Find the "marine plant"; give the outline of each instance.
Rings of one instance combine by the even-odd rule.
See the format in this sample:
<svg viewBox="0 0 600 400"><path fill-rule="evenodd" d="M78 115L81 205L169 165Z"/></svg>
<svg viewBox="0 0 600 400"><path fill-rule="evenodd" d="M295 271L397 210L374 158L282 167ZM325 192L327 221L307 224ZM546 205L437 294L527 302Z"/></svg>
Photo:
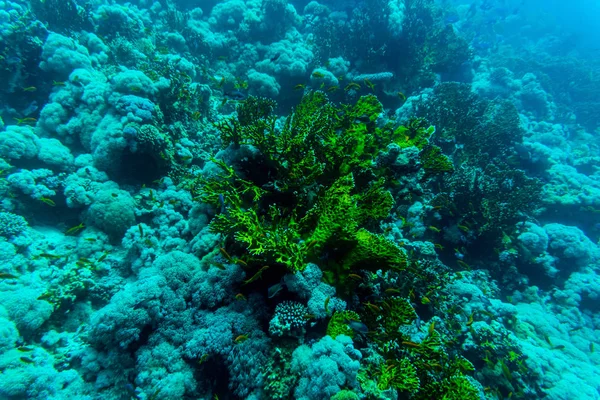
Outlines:
<svg viewBox="0 0 600 400"><path fill-rule="evenodd" d="M244 247L247 252L243 262L270 263L282 265L295 272L303 270L307 262L329 253L324 272L326 280L345 290L353 284L347 276L360 269L388 269L403 270L407 265L407 256L401 248L373 230L377 222L388 217L394 202L387 183L394 178L394 171L373 161L392 143L406 148L407 142L418 147L425 147L429 137L435 130L423 120L411 120L408 125L378 127L375 122L384 110L374 95L363 96L354 104L337 106L330 102L322 91L308 92L293 113L282 121L273 114L275 103L268 99L251 97L237 106L237 116L216 123L225 147L251 146L257 150L252 169L242 169L239 165L231 166L220 160L212 159L220 171L212 177L191 179L184 183L198 199L220 210L210 225L211 231L225 235L229 248L235 252ZM431 162L424 156L425 165Z"/></svg>

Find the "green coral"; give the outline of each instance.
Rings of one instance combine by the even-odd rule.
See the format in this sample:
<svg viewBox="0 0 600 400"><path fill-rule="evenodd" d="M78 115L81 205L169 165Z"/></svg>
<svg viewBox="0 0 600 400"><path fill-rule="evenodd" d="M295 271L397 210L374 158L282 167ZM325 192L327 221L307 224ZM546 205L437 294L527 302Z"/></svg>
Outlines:
<svg viewBox="0 0 600 400"><path fill-rule="evenodd" d="M355 311L345 310L347 311L335 312L332 316L327 327L327 335L328 335L335 339L339 335L345 335L354 338L355 332L348 325L347 321L361 321L359 316Z"/></svg>
<svg viewBox="0 0 600 400"><path fill-rule="evenodd" d="M400 148L416 147L421 150L422 149L429 144L429 140L435 131L435 127L428 124L426 120L422 118L414 118L409 121L408 124L398 126L393 132L393 140Z"/></svg>
<svg viewBox="0 0 600 400"><path fill-rule="evenodd" d="M347 271L354 269L366 269L370 270L387 269L403 270L407 264L407 257L402 249L393 242L381 235L372 233L365 229L360 229L355 234L356 245L349 252L345 258L343 264L343 269Z"/></svg>
<svg viewBox="0 0 600 400"><path fill-rule="evenodd" d="M437 146L430 145L424 148L419 155L422 165L426 172L431 174L434 173L440 173L451 172L455 169L452 162L447 156L442 153L441 149Z"/></svg>
<svg viewBox="0 0 600 400"><path fill-rule="evenodd" d="M401 326L412 324L417 319L417 315L413 307L407 299L399 297L393 297L386 300L387 307L384 308L386 311L383 322L383 326L386 333L393 334L397 332Z"/></svg>
<svg viewBox="0 0 600 400"><path fill-rule="evenodd" d="M343 106L346 112L348 119L352 121L358 120L361 121L375 122L379 117L383 111L383 107L375 95L367 95L360 98L354 106Z"/></svg>
<svg viewBox="0 0 600 400"><path fill-rule="evenodd" d="M351 391L347 390L343 390L330 397L330 400L359 400L359 398L357 394Z"/></svg>
<svg viewBox="0 0 600 400"><path fill-rule="evenodd" d="M316 220L315 227L308 240L315 242L314 247L318 249L325 245L333 238L337 241L352 240L358 227L358 208L356 198L350 194L354 187L354 180L352 174L348 174L335 181L322 197L315 207L301 220L301 224L306 225L311 224L310 220Z"/></svg>
<svg viewBox="0 0 600 400"><path fill-rule="evenodd" d="M385 390L391 387L397 390L412 393L416 393L420 387L420 381L416 369L412 364L409 359L404 358L396 362L390 362L386 364L382 364L380 375L378 381L378 388L381 390Z"/></svg>
<svg viewBox="0 0 600 400"><path fill-rule="evenodd" d="M329 255L323 274L332 284L347 291L353 282L346 278L358 269L388 269L403 270L407 264L407 256L395 243L366 229L388 217L395 202L386 185L394 173L376 165L374 161L395 139L409 137L408 145L424 148L434 130L422 119L413 120L406 126L394 130L378 127L375 123L384 110L374 95L362 96L355 104L337 106L331 103L322 91L308 92L283 124L276 124L277 117L272 114L276 104L266 99L251 97L237 106L237 116L225 119L216 124L224 145L251 145L258 149L261 172L247 171L243 180L232 167L213 159L223 172L210 178L196 178L185 184L196 198L220 210L224 204L225 212L218 213L211 223L210 230L223 234L237 246L241 245L257 261L284 265L292 272L301 271L308 262L320 256L327 249Z"/></svg>
<svg viewBox="0 0 600 400"><path fill-rule="evenodd" d="M450 377L448 381L446 392L441 399L444 400L479 400L480 398L479 391L473 384L466 375L458 374Z"/></svg>

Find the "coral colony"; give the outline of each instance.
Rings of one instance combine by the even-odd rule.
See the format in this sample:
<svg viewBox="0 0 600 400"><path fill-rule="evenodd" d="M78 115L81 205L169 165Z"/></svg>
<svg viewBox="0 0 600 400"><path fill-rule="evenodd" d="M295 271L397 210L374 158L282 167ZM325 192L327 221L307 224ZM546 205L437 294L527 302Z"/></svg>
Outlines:
<svg viewBox="0 0 600 400"><path fill-rule="evenodd" d="M541 17L546 1L430 0L0 0L0 399L85 400L389 399L393 400L600 399L600 248L600 101L599 4L556 5Z"/></svg>

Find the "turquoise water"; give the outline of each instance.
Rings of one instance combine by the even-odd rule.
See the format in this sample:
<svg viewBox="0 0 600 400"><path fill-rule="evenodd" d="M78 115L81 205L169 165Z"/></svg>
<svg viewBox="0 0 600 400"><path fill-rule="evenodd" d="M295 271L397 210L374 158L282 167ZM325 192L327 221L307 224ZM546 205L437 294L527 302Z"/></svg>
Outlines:
<svg viewBox="0 0 600 400"><path fill-rule="evenodd" d="M600 34L596 25L600 12L598 2L377 0L339 1L232 0L228 1L0 0L0 310L0 399L600 399L599 345L600 248Z"/></svg>

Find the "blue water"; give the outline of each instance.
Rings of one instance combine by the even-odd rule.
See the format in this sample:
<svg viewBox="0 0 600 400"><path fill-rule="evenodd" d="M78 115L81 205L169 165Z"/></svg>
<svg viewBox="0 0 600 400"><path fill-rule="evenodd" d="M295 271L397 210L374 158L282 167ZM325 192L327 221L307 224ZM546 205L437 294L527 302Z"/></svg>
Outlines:
<svg viewBox="0 0 600 400"><path fill-rule="evenodd" d="M600 399L600 42L598 2L484 0L475 2L419 0L303 1L269 0L200 1L196 0L2 0L0 10L0 399Z"/></svg>

